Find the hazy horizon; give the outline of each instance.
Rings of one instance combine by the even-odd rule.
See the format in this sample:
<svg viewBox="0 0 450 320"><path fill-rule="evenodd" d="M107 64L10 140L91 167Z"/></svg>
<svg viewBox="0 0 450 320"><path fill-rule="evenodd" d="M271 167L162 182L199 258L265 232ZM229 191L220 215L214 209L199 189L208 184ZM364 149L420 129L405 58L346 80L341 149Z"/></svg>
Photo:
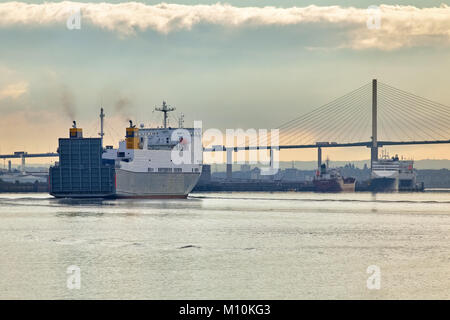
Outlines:
<svg viewBox="0 0 450 320"><path fill-rule="evenodd" d="M450 169L450 159L423 159L421 160L416 160L414 165L415 169L424 170L430 169L431 170ZM317 161L309 160L297 160L293 161L280 161L279 165L281 169L289 168L292 166L292 162L294 162L294 167L301 170L313 170L316 166ZM342 161L338 160L333 160L329 159L331 167L342 166L346 164L353 164L359 168L363 168L364 164L367 164L370 168L370 159L360 160L346 160ZM51 165L54 165L54 162L57 161L55 157L55 161L51 162L41 163L35 163L27 161L25 166L28 168L45 168ZM21 167L20 158L17 162L17 159L11 159L16 161L13 163L12 161L12 168L17 169ZM7 161L0 167L3 169L7 169ZM217 163L218 166L223 166L225 171L225 163ZM257 166L264 166L260 164L252 165L250 167ZM234 163L233 166L238 167L241 165ZM206 164L215 165L215 163L205 163Z"/></svg>

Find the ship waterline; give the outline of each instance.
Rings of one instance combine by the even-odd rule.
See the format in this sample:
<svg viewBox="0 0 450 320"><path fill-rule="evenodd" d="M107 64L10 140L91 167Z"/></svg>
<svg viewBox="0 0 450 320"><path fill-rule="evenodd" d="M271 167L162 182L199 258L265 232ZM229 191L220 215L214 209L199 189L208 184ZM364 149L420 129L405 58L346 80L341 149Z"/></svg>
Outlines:
<svg viewBox="0 0 450 320"><path fill-rule="evenodd" d="M397 192L398 190L398 178L394 177L378 177L376 178L372 178L371 181L371 191L374 192Z"/></svg>

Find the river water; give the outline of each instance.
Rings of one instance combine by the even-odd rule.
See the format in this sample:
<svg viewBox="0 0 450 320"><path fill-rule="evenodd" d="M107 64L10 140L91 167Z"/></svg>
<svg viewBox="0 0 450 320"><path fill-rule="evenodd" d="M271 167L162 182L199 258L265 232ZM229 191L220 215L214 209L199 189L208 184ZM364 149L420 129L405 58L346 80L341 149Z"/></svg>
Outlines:
<svg viewBox="0 0 450 320"><path fill-rule="evenodd" d="M45 194L0 194L0 298L26 299L236 299L359 299L450 298L450 192L383 194L358 193L350 194L286 193L196 193L186 200L124 200L84 201L56 200Z"/></svg>

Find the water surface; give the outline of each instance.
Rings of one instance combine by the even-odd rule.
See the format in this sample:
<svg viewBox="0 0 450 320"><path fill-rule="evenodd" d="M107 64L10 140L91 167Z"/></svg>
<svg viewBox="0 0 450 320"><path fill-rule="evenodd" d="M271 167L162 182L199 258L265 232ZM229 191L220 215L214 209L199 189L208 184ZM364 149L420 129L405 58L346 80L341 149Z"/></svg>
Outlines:
<svg viewBox="0 0 450 320"><path fill-rule="evenodd" d="M0 194L0 298L63 299L277 299L361 299L450 298L450 193L437 191L421 193L382 194L359 193L353 194L277 193L196 193L186 200L109 200L79 201L54 199L45 194ZM381 286L379 290L368 290L366 282L369 275L365 271L372 264L381 269ZM81 269L81 289L67 289L67 266L76 265Z"/></svg>

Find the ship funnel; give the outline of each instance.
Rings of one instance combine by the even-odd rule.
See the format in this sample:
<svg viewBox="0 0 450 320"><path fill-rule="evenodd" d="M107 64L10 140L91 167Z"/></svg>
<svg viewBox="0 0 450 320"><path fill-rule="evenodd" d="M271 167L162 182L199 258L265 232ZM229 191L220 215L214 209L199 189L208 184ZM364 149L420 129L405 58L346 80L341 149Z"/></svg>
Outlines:
<svg viewBox="0 0 450 320"><path fill-rule="evenodd" d="M132 120L129 120L130 126L131 127L126 128L126 148L129 149L139 149L139 133L138 135L139 129L134 126Z"/></svg>
<svg viewBox="0 0 450 320"><path fill-rule="evenodd" d="M77 128L76 123L76 121L73 121L73 124L71 129L70 127L69 133L69 137L72 138L81 138L83 137L82 132L82 128Z"/></svg>

